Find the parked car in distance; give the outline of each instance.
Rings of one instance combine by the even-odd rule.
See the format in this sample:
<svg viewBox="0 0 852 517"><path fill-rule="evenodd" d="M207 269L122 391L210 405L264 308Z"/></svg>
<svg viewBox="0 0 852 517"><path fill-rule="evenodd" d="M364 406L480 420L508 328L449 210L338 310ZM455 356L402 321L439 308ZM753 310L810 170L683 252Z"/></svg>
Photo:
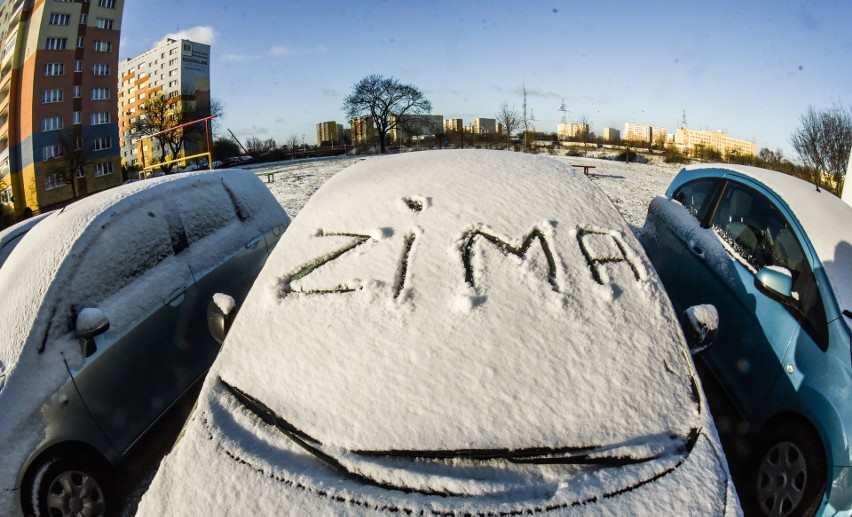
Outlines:
<svg viewBox="0 0 852 517"><path fill-rule="evenodd" d="M708 368L758 439L748 486L739 493L764 515L799 515L819 512L831 516L852 514L852 407L852 361L849 355L852 318L852 208L833 195L805 181L773 171L744 166L717 164L687 166L676 176L663 197L652 200L640 238L677 310L705 302L718 308L719 326L714 344L697 356Z"/></svg>
<svg viewBox="0 0 852 517"><path fill-rule="evenodd" d="M17 242L0 269L0 291L3 295L3 309L0 313L0 435L0 514L102 515L116 510L109 494L109 470L182 394L207 373L220 347L207 333L205 301L218 291L242 301L290 219L265 186L250 172L233 170L191 173L132 183L84 198L35 222Z"/></svg>
<svg viewBox="0 0 852 517"><path fill-rule="evenodd" d="M263 269L230 328L219 323L234 304L217 302L210 305L214 331L226 339L179 441L163 463L139 507L139 515L163 515L185 507L200 515L357 514L517 515L540 512L633 515L736 515L740 509L718 438L675 315L636 238L605 194L574 168L549 158L502 151L442 150L370 158L337 173L306 203Z"/></svg>

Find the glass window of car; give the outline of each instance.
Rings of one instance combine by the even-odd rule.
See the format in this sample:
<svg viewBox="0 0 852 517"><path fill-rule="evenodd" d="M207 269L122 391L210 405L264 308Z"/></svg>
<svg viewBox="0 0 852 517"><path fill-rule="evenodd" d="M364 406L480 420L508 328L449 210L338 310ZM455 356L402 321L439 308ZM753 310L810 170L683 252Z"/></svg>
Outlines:
<svg viewBox="0 0 852 517"><path fill-rule="evenodd" d="M787 307L818 343L825 343L827 339L827 325L824 310L812 270L802 247L788 221L776 206L765 197L752 189L736 183L730 183L724 191L712 221L712 227L730 246L742 261L746 262L755 272L765 266L776 266L785 268L791 273L793 282L793 298Z"/></svg>
<svg viewBox="0 0 852 517"><path fill-rule="evenodd" d="M672 197L686 208L696 218L701 219L707 208L707 207L720 180L716 178L700 178L686 183L678 188L674 193Z"/></svg>

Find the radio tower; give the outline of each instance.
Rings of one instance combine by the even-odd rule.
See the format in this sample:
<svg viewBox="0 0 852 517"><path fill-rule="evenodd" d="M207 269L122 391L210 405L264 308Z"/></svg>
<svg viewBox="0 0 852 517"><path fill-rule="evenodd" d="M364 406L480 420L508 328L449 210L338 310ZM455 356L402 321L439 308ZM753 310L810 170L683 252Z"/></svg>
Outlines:
<svg viewBox="0 0 852 517"><path fill-rule="evenodd" d="M561 124L565 124L567 123L566 118L566 114L567 110L564 102L564 98L563 97L561 105L559 110L561 115L560 120Z"/></svg>
<svg viewBox="0 0 852 517"><path fill-rule="evenodd" d="M682 128L686 128L687 126L686 114L685 110L683 110L682 119L680 123L680 127Z"/></svg>

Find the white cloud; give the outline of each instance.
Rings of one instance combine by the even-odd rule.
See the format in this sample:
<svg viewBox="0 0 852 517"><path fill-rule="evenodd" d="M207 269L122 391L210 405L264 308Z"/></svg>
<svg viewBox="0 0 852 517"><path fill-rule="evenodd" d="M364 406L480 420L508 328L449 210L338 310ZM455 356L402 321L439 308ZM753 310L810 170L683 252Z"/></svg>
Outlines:
<svg viewBox="0 0 852 517"><path fill-rule="evenodd" d="M215 39L215 32L212 26L197 26L168 34L162 39L186 39L203 44L212 45Z"/></svg>

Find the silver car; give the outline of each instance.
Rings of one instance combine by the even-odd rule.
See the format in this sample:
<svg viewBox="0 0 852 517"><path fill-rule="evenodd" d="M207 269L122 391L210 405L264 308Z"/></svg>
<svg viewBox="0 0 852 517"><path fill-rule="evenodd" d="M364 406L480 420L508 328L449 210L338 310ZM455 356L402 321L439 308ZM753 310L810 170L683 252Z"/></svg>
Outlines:
<svg viewBox="0 0 852 517"><path fill-rule="evenodd" d="M205 302L218 291L242 301L290 219L261 181L248 171L229 171L187 174L134 183L88 197L41 219L19 238L0 269L0 287L4 309L0 313L0 439L0 514L102 514L110 512L109 470L183 393L207 373L220 348L206 331Z"/></svg>

